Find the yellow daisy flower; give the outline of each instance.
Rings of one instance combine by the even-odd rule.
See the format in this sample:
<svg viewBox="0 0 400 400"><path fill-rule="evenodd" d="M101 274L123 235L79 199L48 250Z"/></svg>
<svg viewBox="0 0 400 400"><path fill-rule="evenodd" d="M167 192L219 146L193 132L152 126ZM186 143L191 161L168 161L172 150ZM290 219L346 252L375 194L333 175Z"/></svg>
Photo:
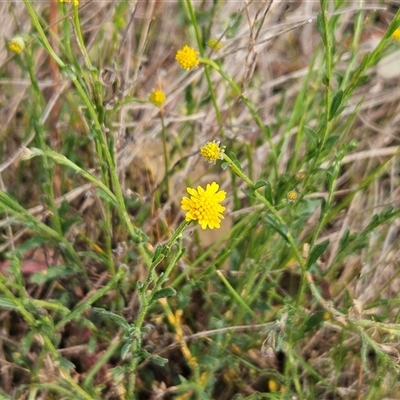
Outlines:
<svg viewBox="0 0 400 400"><path fill-rule="evenodd" d="M8 42L8 47L10 51L17 54L21 54L24 49L25 49L25 43L22 37L18 36L14 37Z"/></svg>
<svg viewBox="0 0 400 400"><path fill-rule="evenodd" d="M221 219L224 219L223 214L225 207L220 204L226 198L226 192L222 190L219 192L219 186L215 181L210 184L207 184L206 190L200 186L195 189L188 187L187 190L191 197L183 197L181 203L182 210L186 211L186 221L197 220L202 229L206 229L208 225L209 229L220 228Z"/></svg>
<svg viewBox="0 0 400 400"><path fill-rule="evenodd" d="M154 90L150 93L149 98L150 102L156 106L160 106L165 102L166 98L166 97L163 91L161 90Z"/></svg>
<svg viewBox="0 0 400 400"><path fill-rule="evenodd" d="M296 190L292 190L287 193L287 198L289 202L293 202L297 199L298 195L297 191Z"/></svg>
<svg viewBox="0 0 400 400"><path fill-rule="evenodd" d="M214 141L209 141L200 149L200 153L206 161L210 162L215 164L216 160L221 159L223 159L223 155L225 148L220 146L220 142L218 141L212 140Z"/></svg>
<svg viewBox="0 0 400 400"><path fill-rule="evenodd" d="M183 48L177 51L175 58L183 69L189 70L193 68L198 66L199 62L198 56L199 54L196 50L186 45Z"/></svg>

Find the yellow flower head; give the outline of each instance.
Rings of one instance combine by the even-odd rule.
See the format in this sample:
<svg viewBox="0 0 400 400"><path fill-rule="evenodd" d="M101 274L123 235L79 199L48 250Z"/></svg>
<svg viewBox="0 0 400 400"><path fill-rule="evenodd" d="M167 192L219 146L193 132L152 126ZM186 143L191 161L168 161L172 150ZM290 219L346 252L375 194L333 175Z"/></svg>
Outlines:
<svg viewBox="0 0 400 400"><path fill-rule="evenodd" d="M79 0L72 0L74 6L78 6L79 4ZM59 0L60 3L69 3L72 1L70 0Z"/></svg>
<svg viewBox="0 0 400 400"><path fill-rule="evenodd" d="M21 54L22 52L25 48L25 43L22 37L18 36L14 37L8 42L8 47L10 51L17 54Z"/></svg>
<svg viewBox="0 0 400 400"><path fill-rule="evenodd" d="M274 392L278 391L278 384L275 380L271 379L268 382L268 390L269 388L270 392Z"/></svg>
<svg viewBox="0 0 400 400"><path fill-rule="evenodd" d="M393 39L397 41L400 41L400 28L398 28L393 32L392 37Z"/></svg>
<svg viewBox="0 0 400 400"><path fill-rule="evenodd" d="M161 90L154 90L150 93L149 98L150 102L156 106L160 106L165 102L166 98L166 97L163 91Z"/></svg>
<svg viewBox="0 0 400 400"><path fill-rule="evenodd" d="M190 198L186 197L182 197L181 206L182 210L186 211L186 221L197 220L201 226L202 229L206 229L208 225L209 229L220 228L221 219L225 219L222 214L226 209L220 203L226 198L226 192L222 190L218 192L219 186L215 181L210 184L207 184L206 190L200 186L195 189L187 187L187 191L190 195Z"/></svg>
<svg viewBox="0 0 400 400"><path fill-rule="evenodd" d="M222 43L215 38L211 38L207 43L210 48L215 51L217 51L221 48L222 44Z"/></svg>
<svg viewBox="0 0 400 400"><path fill-rule="evenodd" d="M215 140L213 141L209 141L200 149L200 153L206 161L210 162L215 164L216 160L221 159L223 159L223 155L225 148L220 146L220 142Z"/></svg>
<svg viewBox="0 0 400 400"><path fill-rule="evenodd" d="M289 202L293 202L297 199L298 195L297 191L296 190L292 190L287 193L287 198Z"/></svg>
<svg viewBox="0 0 400 400"><path fill-rule="evenodd" d="M194 49L186 45L183 48L177 51L175 58L183 69L189 70L193 68L198 66L199 62L198 55L199 53Z"/></svg>
<svg viewBox="0 0 400 400"><path fill-rule="evenodd" d="M329 312L325 312L323 315L323 320L326 321L330 320L331 318L331 314Z"/></svg>

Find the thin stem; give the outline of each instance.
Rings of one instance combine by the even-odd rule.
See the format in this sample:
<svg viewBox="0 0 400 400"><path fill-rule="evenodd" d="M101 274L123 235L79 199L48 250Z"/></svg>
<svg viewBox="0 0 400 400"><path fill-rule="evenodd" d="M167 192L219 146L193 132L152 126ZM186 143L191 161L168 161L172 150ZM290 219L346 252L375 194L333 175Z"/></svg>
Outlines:
<svg viewBox="0 0 400 400"><path fill-rule="evenodd" d="M112 187L118 204L116 208L121 219L125 224L134 242L137 243L138 250L146 265L151 266L151 261L143 244L145 240L143 233L140 229L134 227L127 212L118 176L117 169L112 156L109 150L103 129L99 119L98 113L83 86L72 69L67 66L55 53L47 39L43 29L29 0L24 0L25 5L34 25L37 30L42 43L45 48L51 56L63 70L67 73L84 102L96 133L96 141L99 145L98 152L100 158L103 154L107 165L107 170L110 175Z"/></svg>
<svg viewBox="0 0 400 400"><path fill-rule="evenodd" d="M222 273L221 271L217 270L216 269L216 273L226 287L238 304L256 320L260 322L259 318L254 312L246 303L236 291L228 281Z"/></svg>
<svg viewBox="0 0 400 400"><path fill-rule="evenodd" d="M269 128L264 123L261 118L256 109L249 99L245 97L238 85L234 81L230 76L226 73L213 61L207 58L202 57L200 60L203 64L211 66L214 70L218 72L229 84L234 92L238 95L250 112L256 123L262 132L266 135L268 142L270 146L271 153L276 179L278 176L278 159Z"/></svg>
<svg viewBox="0 0 400 400"><path fill-rule="evenodd" d="M204 57L204 51L200 33L198 27L197 21L194 10L192 5L191 0L185 0L192 25L194 29L197 43L200 53L201 57ZM215 110L216 116L217 121L220 126L222 125L222 118L221 113L219 109L213 85L211 79L209 70L206 65L204 69L210 96Z"/></svg>
<svg viewBox="0 0 400 400"><path fill-rule="evenodd" d="M168 173L169 169L169 158L167 146L167 138L165 122L164 115L164 111L162 108L160 111L160 117L162 130L161 130L163 146L164 159L165 177L165 187L167 195L169 195L169 177Z"/></svg>

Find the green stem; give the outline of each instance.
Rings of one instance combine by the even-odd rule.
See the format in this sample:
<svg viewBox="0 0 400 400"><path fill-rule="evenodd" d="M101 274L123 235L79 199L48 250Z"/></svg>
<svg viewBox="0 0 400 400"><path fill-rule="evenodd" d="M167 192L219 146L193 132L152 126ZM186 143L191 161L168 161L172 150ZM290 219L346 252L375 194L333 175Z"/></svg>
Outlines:
<svg viewBox="0 0 400 400"><path fill-rule="evenodd" d="M322 297L318 291L310 275L307 271L307 265L298 248L290 232L285 233L285 237L288 242L301 269L302 273L302 283L307 280L310 289L319 303L326 305L326 301ZM286 226L285 222L270 202L256 190L254 190L254 195L260 202L264 204L271 213L276 219L282 227ZM241 169L237 167L229 157L223 152L223 160L228 163L228 164L236 174L248 184L250 188L254 188L254 184L244 173ZM298 296L298 302L301 300L304 289L304 285L300 284L300 290ZM333 306L329 308L333 309Z"/></svg>
<svg viewBox="0 0 400 400"><path fill-rule="evenodd" d="M331 95L331 88L332 66L332 45L331 40L330 29L328 21L328 4L329 2L325 0L321 0L321 10L323 26L324 27L323 32L323 41L325 45L325 97L324 95L325 103L325 109L323 131L322 140L320 144L320 149L323 149L329 134L329 125L331 105L332 100Z"/></svg>
<svg viewBox="0 0 400 400"><path fill-rule="evenodd" d="M227 280L220 270L216 270L216 273L233 297L242 308L247 312L256 320L260 322L259 318L254 312L246 303L235 290Z"/></svg>
<svg viewBox="0 0 400 400"><path fill-rule="evenodd" d="M234 92L238 95L250 112L256 123L262 132L266 135L270 148L274 167L275 177L278 178L278 158L274 144L273 145L271 134L269 128L265 125L253 104L252 104L250 100L245 97L239 87L229 75L222 70L220 66L213 61L207 58L203 57L200 60L200 62L211 67L223 77L229 84Z"/></svg>
<svg viewBox="0 0 400 400"><path fill-rule="evenodd" d="M99 299L108 292L116 287L118 283L126 274L128 270L127 266L122 265L114 276L113 276L108 283L96 291L88 298L77 306L68 314L60 321L56 324L55 329L56 330L60 329L63 326L68 322L79 316L83 312L92 304Z"/></svg>
<svg viewBox="0 0 400 400"><path fill-rule="evenodd" d="M86 388L89 387L92 382L94 377L107 362L116 352L117 350L121 345L121 343L118 336L116 336L118 337L113 339L113 342L108 348L101 356L101 357L97 359L95 364L94 365L87 374L85 379L82 386Z"/></svg>
<svg viewBox="0 0 400 400"><path fill-rule="evenodd" d="M237 176L239 176L242 180L246 182L251 189L254 189L254 184L252 180L233 162L227 154L223 153L223 160L228 163L229 166ZM285 226L287 224L285 222L270 202L255 189L254 195L258 200L266 206L271 213L281 225L281 226ZM294 253L296 259L299 263L303 271L305 270L306 266L302 257L297 247L291 234L286 232L286 237Z"/></svg>
<svg viewBox="0 0 400 400"><path fill-rule="evenodd" d="M33 24L37 30L42 43L45 48L51 56L57 63L68 75L84 102L96 133L96 139L99 157L104 156L107 167L103 169L103 176L107 169L111 179L111 183L117 202L117 211L121 219L126 226L133 241L137 243L138 250L146 265L151 266L151 261L143 244L144 240L143 232L139 229L134 227L131 222L125 206L121 187L119 183L117 170L112 156L107 145L107 141L99 119L97 111L92 102L78 78L75 72L69 67L56 55L49 42L33 8L29 0L23 0L27 10L31 18ZM101 158L99 163L103 164ZM103 177L107 183L105 176Z"/></svg>
<svg viewBox="0 0 400 400"><path fill-rule="evenodd" d="M27 311L23 305L23 299L16 298L12 292L2 283L4 282L0 282L0 291L8 300L28 324L31 328L36 328L37 324L35 319L33 315Z"/></svg>
<svg viewBox="0 0 400 400"><path fill-rule="evenodd" d="M161 286L166 280L176 263L183 254L181 243L177 252L166 269L163 277L157 279L155 284L150 293L147 293L150 284L154 281L155 273L155 269L162 259L168 255L171 247L180 237L184 228L190 224L190 221L183 221L176 230L165 246L167 251L162 258L154 261L149 269L148 275L146 281L141 289L140 299L141 299L139 312L134 325L137 330L141 329L149 308L151 299L154 293L161 288ZM130 374L128 383L129 389L129 393L134 393L136 377L136 372L139 361L137 354L141 347L142 340L140 335L132 344L132 354L134 355L131 360L129 367Z"/></svg>
<svg viewBox="0 0 400 400"><path fill-rule="evenodd" d="M85 279L87 280L86 271L72 245L64 237L54 230L37 219L16 201L3 191L0 191L0 211L7 211L19 221L31 228L45 238L49 239L65 252L75 264L79 267L81 272L84 273Z"/></svg>
<svg viewBox="0 0 400 400"><path fill-rule="evenodd" d="M43 100L37 79L36 78L34 68L34 63L31 52L29 47L26 52L27 65L34 94L34 98L32 106L34 118L34 129L39 145L43 150L46 146L46 142L43 126L43 120L40 114L40 108L43 102ZM51 213L50 219L55 230L62 236L62 229L57 207L55 201L53 182L54 172L52 167L49 162L48 158L44 155L43 160L43 166L47 179L47 183L42 186L47 196L46 201L48 207Z"/></svg>
<svg viewBox="0 0 400 400"><path fill-rule="evenodd" d="M175 241L176 241L183 231L191 222L192 221L183 221L178 227L175 231L172 236L167 243L166 246L171 247Z"/></svg>
<svg viewBox="0 0 400 400"><path fill-rule="evenodd" d="M202 42L200 33L198 27L197 21L194 10L192 5L191 0L186 0L185 2L187 6L188 11L191 22L194 29L197 43L200 53L201 57L204 57L205 55ZM209 69L205 66L204 70L206 78L210 96L215 110L217 121L220 126L222 126L222 116L218 106L214 89L211 79Z"/></svg>
<svg viewBox="0 0 400 400"><path fill-rule="evenodd" d="M169 169L169 157L167 147L167 137L165 124L164 115L164 111L162 108L160 111L161 126L162 128L161 132L162 136L163 148L164 158L165 178L165 186L167 196L169 196L169 177L168 173Z"/></svg>
<svg viewBox="0 0 400 400"><path fill-rule="evenodd" d="M36 13L31 4L29 0L23 0L32 22L38 32L40 38L42 43L46 50L50 55L57 63L62 69L66 66L64 62L57 56L49 42L43 29L40 23Z"/></svg>

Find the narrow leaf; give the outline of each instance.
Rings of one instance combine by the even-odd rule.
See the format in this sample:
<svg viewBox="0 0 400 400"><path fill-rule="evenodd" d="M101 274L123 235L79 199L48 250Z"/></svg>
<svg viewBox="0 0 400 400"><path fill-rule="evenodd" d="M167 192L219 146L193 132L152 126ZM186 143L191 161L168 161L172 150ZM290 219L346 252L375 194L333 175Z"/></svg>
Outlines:
<svg viewBox="0 0 400 400"><path fill-rule="evenodd" d="M124 330L125 333L128 333L130 330L130 326L123 317L114 313L101 308L100 308L95 307L91 309L96 313L106 317L116 323L120 328Z"/></svg>
<svg viewBox="0 0 400 400"><path fill-rule="evenodd" d="M0 298L0 308L17 309L16 305L13 302L6 298L2 296Z"/></svg>
<svg viewBox="0 0 400 400"><path fill-rule="evenodd" d="M325 29L323 17L321 10L317 15L317 28L325 44Z"/></svg>
<svg viewBox="0 0 400 400"><path fill-rule="evenodd" d="M116 202L114 198L113 198L107 193L103 190L101 189L97 189L96 192L97 195L102 199L116 207L119 207L118 203Z"/></svg>
<svg viewBox="0 0 400 400"><path fill-rule="evenodd" d="M151 361L157 365L162 366L162 367L166 365L167 364L169 360L165 358L161 357L157 355L156 355L151 358Z"/></svg>
<svg viewBox="0 0 400 400"><path fill-rule="evenodd" d="M176 295L176 290L171 287L166 287L155 292L152 297L152 301L167 297L174 296Z"/></svg>
<svg viewBox="0 0 400 400"><path fill-rule="evenodd" d="M318 136L317 132L315 132L312 128L308 126L304 126L304 131L306 135L306 136L310 141L311 142L316 145L317 144L319 140L319 136Z"/></svg>
<svg viewBox="0 0 400 400"><path fill-rule="evenodd" d="M339 90L334 96L332 100L332 102L329 114L329 121L333 119L336 115L337 111L338 111L340 106L343 99L343 91L341 90Z"/></svg>
<svg viewBox="0 0 400 400"><path fill-rule="evenodd" d="M124 344L121 349L121 351L120 355L123 360L127 359L131 354L130 350L133 342L131 339L124 343Z"/></svg>
<svg viewBox="0 0 400 400"><path fill-rule="evenodd" d="M309 256L308 262L306 266L311 267L326 250L330 242L329 239L327 239L322 242L316 245L312 250Z"/></svg>
<svg viewBox="0 0 400 400"><path fill-rule="evenodd" d="M265 219L266 222L272 229L278 233L289 243L287 236L288 230L287 226L286 225L282 225L276 217L272 215L267 215Z"/></svg>
<svg viewBox="0 0 400 400"><path fill-rule="evenodd" d="M263 180L260 180L255 183L254 188L256 190L269 184L267 181Z"/></svg>
<svg viewBox="0 0 400 400"><path fill-rule="evenodd" d="M265 186L264 193L264 197L272 204L274 204L273 200L272 189L271 185L268 181L267 184Z"/></svg>

